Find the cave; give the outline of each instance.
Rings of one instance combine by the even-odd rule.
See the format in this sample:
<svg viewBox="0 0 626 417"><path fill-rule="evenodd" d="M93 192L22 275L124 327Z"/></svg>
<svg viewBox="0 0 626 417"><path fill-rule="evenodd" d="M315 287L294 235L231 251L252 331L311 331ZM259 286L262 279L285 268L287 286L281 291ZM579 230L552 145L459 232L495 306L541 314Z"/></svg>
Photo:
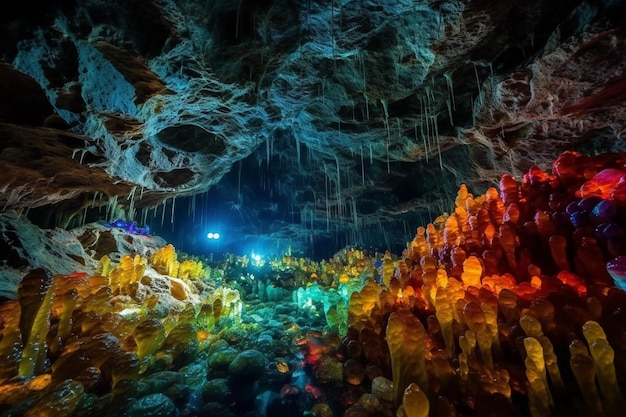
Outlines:
<svg viewBox="0 0 626 417"><path fill-rule="evenodd" d="M619 0L516 1L470 0L64 0L40 4L5 4L0 21L0 416L226 416L346 417L622 415L626 385L626 139L626 2Z"/></svg>

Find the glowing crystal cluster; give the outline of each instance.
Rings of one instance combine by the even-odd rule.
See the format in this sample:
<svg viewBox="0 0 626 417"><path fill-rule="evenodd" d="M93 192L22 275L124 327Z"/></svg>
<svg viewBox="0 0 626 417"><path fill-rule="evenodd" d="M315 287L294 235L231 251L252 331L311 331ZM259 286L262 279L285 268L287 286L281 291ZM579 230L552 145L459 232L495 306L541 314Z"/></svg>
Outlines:
<svg viewBox="0 0 626 417"><path fill-rule="evenodd" d="M553 175L533 166L520 182L510 175L503 175L498 189L492 187L483 195L474 197L465 186L460 187L453 214L444 214L426 227L420 227L400 260L396 260L394 277L385 274L380 284L370 283L350 298L350 328L344 346L359 344L365 351L365 340L378 338L386 348L364 358L366 363L380 368L383 375L393 379L393 401L404 415L423 415L429 408L442 416L453 410L485 415L530 414L536 417L563 413L617 415L623 407L623 359L625 354L622 336L626 329L623 318L626 295L616 288L624 274L626 207L622 189L626 176L626 155L615 154L590 157L567 151L554 162ZM582 403L570 398L585 398Z"/></svg>
<svg viewBox="0 0 626 417"><path fill-rule="evenodd" d="M504 174L498 186L477 197L461 185L452 212L419 229L400 258L388 252L368 256L358 249L344 249L327 261L317 263L288 254L261 264L244 257L229 256L224 267L205 268L200 260L180 260L171 244L157 250L149 259L125 254L115 263L103 256L96 275L81 273L53 276L40 268L23 277L17 299L0 304L0 404L23 415L65 414L81 416L92 412L94 401L113 407L112 398L137 409L152 407L173 415L202 397L207 415L246 414L256 405L258 413L299 416L308 411L317 417L426 416L594 415L617 416L623 411L626 368L626 293L622 290L626 273L626 199L622 198L626 155L614 154L590 157L568 151L555 161L551 174L533 166L521 180ZM175 385L195 392L176 402ZM146 389L155 378L163 389Z"/></svg>
<svg viewBox="0 0 626 417"><path fill-rule="evenodd" d="M205 347L221 316L238 317L241 313L241 301L236 290L226 288L215 292L212 283L197 279L203 277L202 264L191 260L177 264L174 248L169 246L156 253L151 262L139 256L123 256L117 266L106 256L101 259L99 275L89 276L83 273L53 276L44 269L34 270L25 276L18 289L18 300L4 303L1 308L0 353L2 364L0 375L0 404L11 407L24 402L30 406L26 415L69 415L93 393L104 390L115 392L117 387L151 373L152 368L189 360ZM178 273L179 278L157 274L155 267ZM42 397L37 392L46 392Z"/></svg>

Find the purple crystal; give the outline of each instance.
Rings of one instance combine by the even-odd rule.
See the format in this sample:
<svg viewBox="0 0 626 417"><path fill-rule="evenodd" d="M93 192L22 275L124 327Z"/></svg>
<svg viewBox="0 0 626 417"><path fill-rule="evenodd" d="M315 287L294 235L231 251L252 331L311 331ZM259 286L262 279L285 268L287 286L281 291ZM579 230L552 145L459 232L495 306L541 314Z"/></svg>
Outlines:
<svg viewBox="0 0 626 417"><path fill-rule="evenodd" d="M582 211L575 212L570 215L570 220L573 226L577 228L579 228L587 225L590 223L589 218L589 213L584 210L580 210Z"/></svg>
<svg viewBox="0 0 626 417"><path fill-rule="evenodd" d="M590 214L590 218L591 222L595 225L602 223L607 223L611 221L615 216L617 212L617 207L612 201L608 200L602 200L593 208Z"/></svg>
<svg viewBox="0 0 626 417"><path fill-rule="evenodd" d="M590 196L582 199L578 202L578 207L583 210L590 211L600 202L602 201L602 198L597 196Z"/></svg>

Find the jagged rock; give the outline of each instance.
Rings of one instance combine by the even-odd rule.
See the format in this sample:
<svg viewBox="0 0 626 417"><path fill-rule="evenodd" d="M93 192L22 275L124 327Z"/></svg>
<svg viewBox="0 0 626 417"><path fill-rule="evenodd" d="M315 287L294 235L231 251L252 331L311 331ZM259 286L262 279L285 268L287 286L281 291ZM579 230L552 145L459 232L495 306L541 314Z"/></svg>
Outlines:
<svg viewBox="0 0 626 417"><path fill-rule="evenodd" d="M319 255L326 247L383 242L387 248L402 249L417 224L428 222L432 213L450 210L458 184L465 181L477 194L496 182L502 171L520 175L535 163L544 169L563 150L573 148L589 151L624 149L623 130L626 59L623 1L470 1L349 0L339 1L242 0L237 1L91 1L48 4L36 13L21 5L11 5L0 18L0 130L0 206L31 210L29 217L63 227L108 206L133 216L168 200L173 212L175 196L185 210L196 203L182 198L211 191L204 208L227 213L236 220L229 230L239 237L221 246L240 251L252 244L267 248L304 250L314 240ZM44 219L52 211L60 214L58 222ZM185 234L190 249L198 249L198 243Z"/></svg>
<svg viewBox="0 0 626 417"><path fill-rule="evenodd" d="M32 223L25 217L21 217L13 212L8 211L0 213L0 263L0 297L15 299L17 285L29 270L40 267L46 268L53 274L69 274L76 271L81 271L91 275L95 273L100 259L103 255L107 255L117 263L122 255L138 255L148 258L158 249L166 245L165 240L159 237L128 234L121 229L108 227L95 223L78 227L69 231L61 228L41 229Z"/></svg>
<svg viewBox="0 0 626 417"><path fill-rule="evenodd" d="M16 288L23 277L29 270L42 267L48 270L53 274L67 274L77 271L93 272L97 266L97 261L89 256L76 238L69 232L63 229L42 230L24 218L10 212L2 212L0 216L0 250L2 262L0 266L0 298L17 299Z"/></svg>

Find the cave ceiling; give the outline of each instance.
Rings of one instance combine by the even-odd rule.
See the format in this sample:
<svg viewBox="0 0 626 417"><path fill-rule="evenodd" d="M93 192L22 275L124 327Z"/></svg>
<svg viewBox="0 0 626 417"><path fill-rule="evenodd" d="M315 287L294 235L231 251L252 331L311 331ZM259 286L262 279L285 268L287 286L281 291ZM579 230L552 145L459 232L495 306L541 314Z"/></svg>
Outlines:
<svg viewBox="0 0 626 417"><path fill-rule="evenodd" d="M546 170L557 155L568 148L592 152L624 149L626 81L626 46L623 1L407 0L110 0L50 1L36 10L23 2L7 6L0 19L0 203L5 210L56 212L56 221L68 225L98 209L104 219L125 212L126 217L148 213L165 218L165 208L179 204L171 219L187 216L196 220L220 210L235 218L240 239L255 237L268 244L302 245L326 239L329 245L360 244L402 245L431 214L450 210L458 186L465 182L473 192L482 192L507 171L519 176L535 163Z"/></svg>

